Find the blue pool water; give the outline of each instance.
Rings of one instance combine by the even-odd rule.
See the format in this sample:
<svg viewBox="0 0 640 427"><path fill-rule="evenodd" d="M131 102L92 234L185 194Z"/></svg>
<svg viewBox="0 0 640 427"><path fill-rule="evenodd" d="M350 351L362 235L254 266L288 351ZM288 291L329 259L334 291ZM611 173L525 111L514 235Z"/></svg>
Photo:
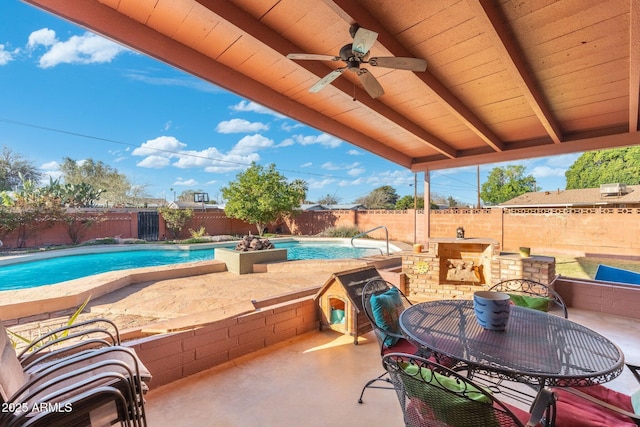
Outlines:
<svg viewBox="0 0 640 427"><path fill-rule="evenodd" d="M214 248L183 251L177 250L141 250L65 256L10 265L0 266L0 290L24 289L62 282L109 271L209 260L214 259ZM288 260L356 258L369 255L380 254L378 249L360 249L331 242L283 242L275 244L276 248L287 248ZM234 248L235 244L228 247Z"/></svg>

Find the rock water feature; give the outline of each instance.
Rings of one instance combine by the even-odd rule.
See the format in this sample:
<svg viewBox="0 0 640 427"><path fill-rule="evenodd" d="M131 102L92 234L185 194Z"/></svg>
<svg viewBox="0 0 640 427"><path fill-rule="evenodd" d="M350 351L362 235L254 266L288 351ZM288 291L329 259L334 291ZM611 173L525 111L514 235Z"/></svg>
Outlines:
<svg viewBox="0 0 640 427"><path fill-rule="evenodd" d="M236 245L235 249L219 248L215 248L215 259L225 263L228 271L238 274L254 273L254 264L265 264L277 262L287 261L287 248L276 249L272 242L267 239L258 237L251 235L247 235ZM259 272L264 272L264 265L261 270L259 267Z"/></svg>
<svg viewBox="0 0 640 427"><path fill-rule="evenodd" d="M251 235L247 235L236 245L235 250L243 252L252 251L264 250L271 249L276 249L272 242L265 238L261 238L256 236Z"/></svg>

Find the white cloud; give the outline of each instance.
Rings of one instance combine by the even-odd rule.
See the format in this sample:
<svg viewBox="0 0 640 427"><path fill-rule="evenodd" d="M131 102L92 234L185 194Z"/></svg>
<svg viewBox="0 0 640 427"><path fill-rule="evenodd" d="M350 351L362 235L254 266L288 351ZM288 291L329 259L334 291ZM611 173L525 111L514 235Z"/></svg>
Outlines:
<svg viewBox="0 0 640 427"><path fill-rule="evenodd" d="M14 59L14 54L18 53L18 50L14 50L13 52L7 51L5 45L1 44L0 45L0 66L6 65L7 64Z"/></svg>
<svg viewBox="0 0 640 427"><path fill-rule="evenodd" d="M172 184L175 186L194 186L198 184L198 183L199 182L194 179L188 179L186 180L180 177L178 177L176 181Z"/></svg>
<svg viewBox="0 0 640 427"><path fill-rule="evenodd" d="M307 168L312 166L313 165L312 162L307 162L299 166L302 168Z"/></svg>
<svg viewBox="0 0 640 427"><path fill-rule="evenodd" d="M561 177L565 177L566 168L551 168L548 166L538 166L534 167L531 173L535 178L550 177L550 176Z"/></svg>
<svg viewBox="0 0 640 427"><path fill-rule="evenodd" d="M230 120L221 122L217 125L216 130L217 132L225 134L236 133L249 133L256 132L265 131L269 130L269 125L259 122L250 122L246 120L242 119L232 119Z"/></svg>
<svg viewBox="0 0 640 427"><path fill-rule="evenodd" d="M347 151L347 154L355 156L361 156L365 154L361 152L361 151L353 149Z"/></svg>
<svg viewBox="0 0 640 427"><path fill-rule="evenodd" d="M568 154L560 155L547 158L547 165L552 166L556 166L563 167L566 169L576 161L583 153L572 153Z"/></svg>
<svg viewBox="0 0 640 427"><path fill-rule="evenodd" d="M140 167L158 169L163 168L169 165L170 161L167 157L153 155L146 157L141 161L135 164Z"/></svg>
<svg viewBox="0 0 640 427"><path fill-rule="evenodd" d="M175 138L171 136L161 136L151 140L149 140L141 145L140 147L136 148L132 151L132 155L138 156L161 155L171 157L177 155L186 145Z"/></svg>
<svg viewBox="0 0 640 427"><path fill-rule="evenodd" d="M171 166L182 169L198 168L211 173L222 173L241 170L249 166L251 162L260 162L259 150L274 146L274 141L259 134L245 136L230 150L226 153L220 151L215 147L210 147L200 150L187 150L186 144L171 136L163 136L147 141L132 151L132 155L146 157L137 164L138 166L148 168L160 168Z"/></svg>
<svg viewBox="0 0 640 427"><path fill-rule="evenodd" d="M366 171L365 168L361 167L355 167L347 171L347 174L351 176L357 176L362 174Z"/></svg>
<svg viewBox="0 0 640 427"><path fill-rule="evenodd" d="M33 48L37 47L38 45L47 46L51 46L58 41L57 40L55 31L51 30L47 28L44 28L33 32L29 35L28 42L28 47Z"/></svg>
<svg viewBox="0 0 640 427"><path fill-rule="evenodd" d="M182 87L196 90L201 92L212 93L220 93L221 89L217 86L211 83L188 76L176 78L174 77L159 77L149 76L137 70L124 75L129 79L152 85L161 86L169 86Z"/></svg>
<svg viewBox="0 0 640 427"><path fill-rule="evenodd" d="M331 178L327 178L320 180L313 178L310 179L306 181L309 187L309 189L315 189L313 190L321 189L328 185L332 184L336 182L336 180Z"/></svg>
<svg viewBox="0 0 640 427"><path fill-rule="evenodd" d="M303 146L315 144L319 144L323 146L331 148L335 148L339 146L344 141L325 133L321 133L323 134L310 136L299 135L295 135L293 138L294 141Z"/></svg>
<svg viewBox="0 0 640 427"><path fill-rule="evenodd" d="M230 155L245 156L259 150L272 147L274 145L274 141L259 134L244 136L232 149L229 153Z"/></svg>
<svg viewBox="0 0 640 427"><path fill-rule="evenodd" d="M268 108L254 102L244 100L231 107L232 110L238 112L252 112L260 114L265 114L280 118L285 118L285 116Z"/></svg>
<svg viewBox="0 0 640 427"><path fill-rule="evenodd" d="M320 166L322 167L320 168L327 170L343 170L352 169L357 167L361 164L359 162L355 162L350 164L335 164L332 162L326 162Z"/></svg>
<svg viewBox="0 0 640 427"><path fill-rule="evenodd" d="M60 171L60 165L57 161L53 161L42 164L39 168L42 172L41 184L48 185L50 181L50 179L55 180L59 179L63 176L62 171Z"/></svg>
<svg viewBox="0 0 640 427"><path fill-rule="evenodd" d="M43 164L40 166L40 169L47 171L55 170L59 170L59 163L55 161L51 161Z"/></svg>
<svg viewBox="0 0 640 427"><path fill-rule="evenodd" d="M289 132L294 131L292 130L305 126L299 123L292 124L290 123L282 123L281 125L281 129L287 132Z"/></svg>
<svg viewBox="0 0 640 427"><path fill-rule="evenodd" d="M62 63L75 64L80 64L103 63L110 62L119 54L128 50L128 49L107 39L92 33L87 32L80 36L72 36L66 41L61 41L57 39L55 31L44 28L30 34L28 41L28 47L34 49L40 46L47 48L47 51L40 57L39 64L40 68L48 68L53 67Z"/></svg>
<svg viewBox="0 0 640 427"><path fill-rule="evenodd" d="M398 171L385 171L366 177L366 183L371 185L375 188L385 185L389 185L394 187L407 186L413 183L413 174L406 171L396 170Z"/></svg>
<svg viewBox="0 0 640 427"><path fill-rule="evenodd" d="M285 147L290 146L295 144L295 142L294 140L290 138L287 138L284 140L279 144L278 143L278 147Z"/></svg>

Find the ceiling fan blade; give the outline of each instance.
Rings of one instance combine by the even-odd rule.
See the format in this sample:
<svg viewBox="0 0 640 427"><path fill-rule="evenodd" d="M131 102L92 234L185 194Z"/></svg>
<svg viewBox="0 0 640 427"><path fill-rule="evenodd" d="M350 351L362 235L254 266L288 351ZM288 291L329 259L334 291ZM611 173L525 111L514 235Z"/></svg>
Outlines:
<svg viewBox="0 0 640 427"><path fill-rule="evenodd" d="M364 88L372 98L376 98L384 94L384 90L376 78L366 69L360 69L357 73Z"/></svg>
<svg viewBox="0 0 640 427"><path fill-rule="evenodd" d="M346 70L346 66L342 68L339 68L333 71L324 77L311 87L308 91L314 93L319 91L336 79Z"/></svg>
<svg viewBox="0 0 640 427"><path fill-rule="evenodd" d="M376 32L362 28L359 28L356 32L353 40L352 47L353 52L362 56L366 55L369 51L377 39L378 35Z"/></svg>
<svg viewBox="0 0 640 427"><path fill-rule="evenodd" d="M287 55L287 58L295 60L311 60L332 61L336 61L341 59L339 57L328 55L312 54L298 53L292 53Z"/></svg>
<svg viewBox="0 0 640 427"><path fill-rule="evenodd" d="M427 63L424 59L401 57L377 57L375 58L370 58L368 62L370 65L375 66L397 69L415 71L421 72L425 71L427 67Z"/></svg>

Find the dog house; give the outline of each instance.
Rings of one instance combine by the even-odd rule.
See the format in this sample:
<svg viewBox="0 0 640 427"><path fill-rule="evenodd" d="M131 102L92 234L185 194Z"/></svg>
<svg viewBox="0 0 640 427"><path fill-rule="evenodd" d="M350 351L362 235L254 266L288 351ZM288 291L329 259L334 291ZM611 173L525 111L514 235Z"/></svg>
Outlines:
<svg viewBox="0 0 640 427"><path fill-rule="evenodd" d="M358 345L358 336L373 329L362 307L362 291L366 282L372 279L381 279L380 275L375 267L364 267L332 274L331 278L324 284L314 297L318 304L320 321L320 329L328 328L354 337L354 344Z"/></svg>

